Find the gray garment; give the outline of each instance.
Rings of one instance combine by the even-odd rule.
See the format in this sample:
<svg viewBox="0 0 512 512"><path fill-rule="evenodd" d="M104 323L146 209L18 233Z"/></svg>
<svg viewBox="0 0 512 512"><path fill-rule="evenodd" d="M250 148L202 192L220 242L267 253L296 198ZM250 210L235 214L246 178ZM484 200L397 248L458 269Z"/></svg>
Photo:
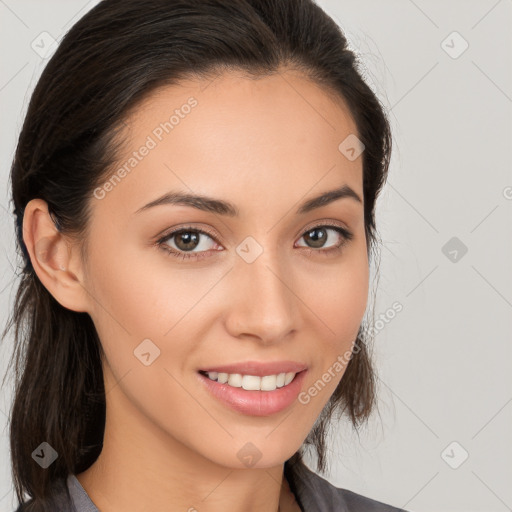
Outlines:
<svg viewBox="0 0 512 512"><path fill-rule="evenodd" d="M295 473L297 494L295 495L299 504L304 512L407 512L402 509L396 508L360 495L344 489L337 488L302 464L299 473ZM75 475L70 474L67 479L67 483L76 511L77 512L100 512L89 497ZM62 506L58 506L58 512L75 512L72 508ZM61 504L61 500L63 493L56 499ZM19 507L15 512L21 512L23 508Z"/></svg>
<svg viewBox="0 0 512 512"><path fill-rule="evenodd" d="M99 512L99 510L92 501L74 474L69 474L67 482L73 501L75 507L77 512Z"/></svg>
<svg viewBox="0 0 512 512"><path fill-rule="evenodd" d="M295 478L299 484L296 487L296 497L302 509L307 512L408 512L403 509L394 507L366 497L348 490L336 487L319 475L309 469L306 465L301 463L297 465L299 469L294 471Z"/></svg>

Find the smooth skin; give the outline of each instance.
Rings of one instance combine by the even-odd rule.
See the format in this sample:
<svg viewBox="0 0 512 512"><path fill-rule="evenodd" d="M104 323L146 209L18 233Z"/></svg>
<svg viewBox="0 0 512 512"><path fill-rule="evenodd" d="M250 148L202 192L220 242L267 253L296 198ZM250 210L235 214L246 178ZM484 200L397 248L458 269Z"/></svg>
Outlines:
<svg viewBox="0 0 512 512"><path fill-rule="evenodd" d="M369 275L363 204L352 198L339 199L305 214L295 213L300 204L322 193L348 184L363 200L362 157L350 161L337 146L357 129L344 103L294 70L283 69L277 74L253 80L231 70L212 80L190 80L154 91L127 119L127 142L113 172L131 157L162 122L194 96L198 104L114 187L101 199L90 197L92 216L87 239L87 260L81 260L78 244L56 230L44 201L36 198L27 204L24 220L24 240L39 279L62 306L91 315L107 358L103 363L107 408L104 446L97 461L77 477L101 512L143 511L262 512L299 510L283 474L284 462L298 450L342 377L346 364L306 405L297 401L279 413L259 417L238 413L212 397L198 379L199 368L249 360L262 361L291 360L307 364L308 371L301 391L308 391L334 363L339 355L351 350L367 305ZM170 190L205 195L232 202L240 212L236 218L184 206L164 204L135 213L142 207ZM188 226L210 230L214 236L202 233L196 246L169 236L164 246L189 255L207 255L202 259L181 259L168 254L156 241L171 230ZM147 367L133 353L146 338L159 348L161 354ZM250 264L235 249L248 237L252 237L264 251ZM344 237L329 226L317 234L326 238L322 244L308 236L313 227L332 224L349 230L354 237L337 250ZM236 453L250 441L262 455L251 468L243 464Z"/></svg>

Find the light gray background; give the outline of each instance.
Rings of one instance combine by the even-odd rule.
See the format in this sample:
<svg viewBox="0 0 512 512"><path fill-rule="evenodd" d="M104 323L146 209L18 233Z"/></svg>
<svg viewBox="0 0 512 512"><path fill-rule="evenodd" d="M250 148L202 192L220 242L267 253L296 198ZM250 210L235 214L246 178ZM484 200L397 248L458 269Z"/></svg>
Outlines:
<svg viewBox="0 0 512 512"><path fill-rule="evenodd" d="M414 512L439 511L503 511L512 509L512 448L510 440L512 421L511 337L512 327L512 173L510 152L512 140L512 1L324 0L318 2L345 31L353 48L360 54L367 79L389 111L395 144L389 180L378 203L378 224L383 243L380 277L375 312L387 316L395 300L404 307L376 336L375 359L380 378L380 415L376 413L359 438L343 423L330 444L331 483ZM30 1L0 0L1 74L0 78L1 182L7 184L11 160L30 94L46 62L30 46L43 31L58 39L98 1ZM0 228L0 307L3 328L14 293L14 234L6 186L2 186ZM11 401L9 381L0 394L0 420L3 425L0 440L0 510L12 511L15 505L10 474L7 417ZM0 346L3 368L11 347L8 340ZM462 243L468 251L462 255Z"/></svg>

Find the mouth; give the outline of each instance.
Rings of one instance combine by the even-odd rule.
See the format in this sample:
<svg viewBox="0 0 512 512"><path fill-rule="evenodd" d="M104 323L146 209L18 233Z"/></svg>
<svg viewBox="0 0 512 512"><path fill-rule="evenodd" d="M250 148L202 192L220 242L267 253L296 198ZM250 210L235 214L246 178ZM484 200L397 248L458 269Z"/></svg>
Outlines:
<svg viewBox="0 0 512 512"><path fill-rule="evenodd" d="M213 381L235 388L241 388L247 391L274 391L291 383L299 372L283 372L276 374L272 374L260 376L247 374L221 372L200 370L199 373Z"/></svg>
<svg viewBox="0 0 512 512"><path fill-rule="evenodd" d="M302 388L307 370L307 369L296 372L281 372L277 374L257 375L198 370L197 374L200 382L208 394L222 405L243 415L256 416L269 416L285 410L294 404Z"/></svg>

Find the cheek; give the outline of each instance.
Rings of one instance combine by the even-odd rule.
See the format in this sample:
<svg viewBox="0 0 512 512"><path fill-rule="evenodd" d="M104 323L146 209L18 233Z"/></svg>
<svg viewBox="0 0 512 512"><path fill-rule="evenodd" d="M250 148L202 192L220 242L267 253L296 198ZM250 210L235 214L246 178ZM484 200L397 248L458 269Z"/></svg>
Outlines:
<svg viewBox="0 0 512 512"><path fill-rule="evenodd" d="M340 382L352 353L353 345L359 331L367 305L369 272L367 259L360 252L359 255L344 261L335 271L331 270L318 277L317 283L323 284L314 288L310 285L309 290L316 290L308 295L310 302L308 304L316 315L310 319L315 322L311 327L314 331L310 335L316 336L317 344L322 349L311 354L313 358L313 369L305 386L306 392L303 404L309 404L308 410L313 414L319 414L321 410Z"/></svg>
<svg viewBox="0 0 512 512"><path fill-rule="evenodd" d="M116 390L116 400L121 400L119 390L129 397L131 403L145 415L170 426L174 420L172 411L180 410L180 417L192 416L198 412L193 404L187 403L183 388L171 377L179 375L197 349L188 339L195 338L194 306L212 285L209 281L191 284L183 275L167 269L167 274L163 273L161 268L153 268L150 264L140 265L141 259L134 253L110 264L104 251L102 257L90 258L95 270L94 277L90 283L95 295L93 320L104 350L107 366L104 366L106 383L106 388Z"/></svg>
<svg viewBox="0 0 512 512"><path fill-rule="evenodd" d="M363 257L359 258L356 257L341 263L336 270L325 270L318 278L316 288L310 285L308 289L310 290L306 296L311 302L313 310L326 326L317 332L327 333L323 336L326 343L334 350L343 349L355 339L362 321L367 305L369 272L367 260Z"/></svg>
<svg viewBox="0 0 512 512"><path fill-rule="evenodd" d="M101 251L91 250L87 287L94 300L91 301L93 313L99 324L105 329L111 324L113 330L123 332L127 337L130 333L133 340L140 336L162 336L172 327L174 318L180 313L184 304L182 286L173 287L173 273L164 267L155 265L155 258L144 258L144 253L131 247L123 248L122 242L102 244Z"/></svg>
<svg viewBox="0 0 512 512"><path fill-rule="evenodd" d="M160 366L177 368L186 366L190 358L200 347L187 342L191 339L201 339L203 325L197 320L209 302L203 298L222 276L207 269L199 269L195 272L182 271L175 266L167 265L165 254L158 258L144 258L140 252L125 250L123 257L108 256L108 248L103 247L101 254L96 251L90 259L91 269L91 278L87 285L94 297L92 301L92 317L109 363L119 377L131 368L140 366L140 361L136 359L139 348L143 342L158 355L153 366Z"/></svg>

